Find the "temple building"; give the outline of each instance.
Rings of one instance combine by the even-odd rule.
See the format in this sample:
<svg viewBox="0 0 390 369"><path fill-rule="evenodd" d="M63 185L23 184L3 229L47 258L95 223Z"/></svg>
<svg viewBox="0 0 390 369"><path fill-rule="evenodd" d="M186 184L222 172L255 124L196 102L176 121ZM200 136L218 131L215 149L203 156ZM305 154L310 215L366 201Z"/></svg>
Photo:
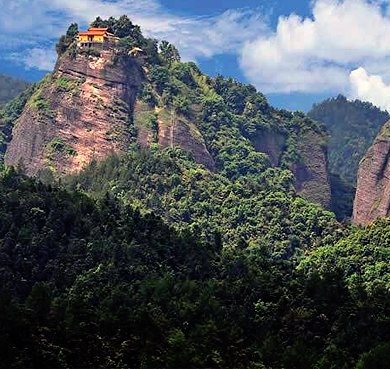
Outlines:
<svg viewBox="0 0 390 369"><path fill-rule="evenodd" d="M113 44L117 43L119 39L112 34L113 33L108 32L108 28L97 28L91 27L85 32L78 32L78 47L90 47L101 46L105 44Z"/></svg>

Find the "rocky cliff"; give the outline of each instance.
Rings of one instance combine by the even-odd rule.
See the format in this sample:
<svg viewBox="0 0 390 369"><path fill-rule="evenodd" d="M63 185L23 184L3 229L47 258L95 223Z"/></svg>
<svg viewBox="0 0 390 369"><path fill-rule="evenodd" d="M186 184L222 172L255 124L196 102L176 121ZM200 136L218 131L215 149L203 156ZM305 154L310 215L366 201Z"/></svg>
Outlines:
<svg viewBox="0 0 390 369"><path fill-rule="evenodd" d="M353 224L358 225L365 225L373 221L379 217L384 217L390 215L390 164L389 160L390 156L390 120L382 128L379 134L365 156L360 162L357 181L357 188L354 202L353 215Z"/></svg>
<svg viewBox="0 0 390 369"><path fill-rule="evenodd" d="M323 145L324 135L312 129L311 130L303 129L298 133L290 134L285 134L275 131L274 132L261 130L252 138L253 145L257 151L267 154L272 165L286 167L294 173L295 181L295 189L297 194L310 201L321 205L325 208L329 210L331 202L331 189L328 169L327 148ZM290 158L284 163L286 157L291 150L295 151L295 158Z"/></svg>
<svg viewBox="0 0 390 369"><path fill-rule="evenodd" d="M184 150L192 153L196 162L203 165L211 171L215 171L215 163L206 146L205 141L198 128L199 124L198 118L194 115L190 117L178 114L174 110L167 107L160 108L156 107L154 109L141 101L137 101L134 114L134 119L138 134L137 141L141 147L148 149L153 144L158 144L160 148L163 148L179 146Z"/></svg>
<svg viewBox="0 0 390 369"><path fill-rule="evenodd" d="M297 144L298 151L300 154L300 159L297 163L292 164L290 168L294 174L296 179L296 190L299 195L315 203L321 204L324 208L329 209L331 202L331 190L328 169L327 152L326 148L321 143L321 135L313 131L307 131L302 134Z"/></svg>
<svg viewBox="0 0 390 369"><path fill-rule="evenodd" d="M273 166L279 166L282 155L286 147L286 136L278 132L271 132L268 130L259 130L254 136L251 140L256 150L256 151L266 153L268 156L270 161Z"/></svg>
<svg viewBox="0 0 390 369"><path fill-rule="evenodd" d="M207 149L202 136L193 121L167 107L155 108L136 100L136 96L147 76L143 67L142 59L129 57L124 58L114 64L114 50L102 50L99 55L88 55L88 53L78 53L73 56L66 54L60 58L53 73L47 76L40 84L26 105L19 119L15 122L11 141L8 146L5 161L7 165L17 165L22 162L28 175L36 175L40 170L49 169L60 174L78 171L93 159L99 160L114 152L124 151L133 138L144 148L149 148L152 143L158 143L161 148L178 146L192 153L196 162L203 164L210 170L214 170L214 161ZM156 114L158 125L155 132L144 124L151 114Z"/></svg>
<svg viewBox="0 0 390 369"><path fill-rule="evenodd" d="M318 104L314 104L312 109L307 113L310 117L325 125L330 135L329 148L329 167L331 172L340 176L348 183L355 186L357 177L359 163L366 153L383 125L390 117L389 113L381 110L370 103L357 100L352 101L341 95L328 99Z"/></svg>
<svg viewBox="0 0 390 369"><path fill-rule="evenodd" d="M99 56L93 56L83 53L78 53L73 57L66 55L60 58L53 73L44 80L26 105L20 118L16 121L13 131L13 137L7 149L5 161L7 165L17 165L21 160L28 174L34 175L41 169L50 168L62 173L79 170L93 158L100 159L112 152L117 152L125 148L131 138L130 123L136 95L142 83L143 73L141 66L134 60L122 61L116 65L113 64L113 52L109 50L102 50Z"/></svg>
<svg viewBox="0 0 390 369"><path fill-rule="evenodd" d="M302 113L292 113L272 108L261 93L252 86L221 77L211 78L204 75L194 63L182 63L176 48L168 43L159 44L154 40L143 38L140 30L127 19L125 28L122 21L115 21L112 26L120 42L116 45L100 49L77 49L72 26L57 47L60 57L53 72L31 90L13 119L5 119L0 110L0 130L4 136L1 148L6 148L5 164L14 166L21 163L28 175L37 175L48 170L58 176L80 170L93 159L99 160L113 153L140 148L149 150L179 147L192 155L196 162L233 180L249 174L258 174L265 171L271 166L291 170L295 176L295 188L298 195L329 208L330 202L330 188L327 167L326 148L321 143L326 135L320 126ZM135 45L141 54L134 55L130 52Z"/></svg>

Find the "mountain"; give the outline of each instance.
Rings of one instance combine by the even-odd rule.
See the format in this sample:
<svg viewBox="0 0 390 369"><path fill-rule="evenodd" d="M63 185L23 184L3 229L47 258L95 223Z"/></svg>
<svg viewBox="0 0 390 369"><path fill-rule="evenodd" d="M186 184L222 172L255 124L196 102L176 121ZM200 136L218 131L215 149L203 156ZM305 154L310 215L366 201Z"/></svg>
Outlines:
<svg viewBox="0 0 390 369"><path fill-rule="evenodd" d="M167 42L160 43L143 37L138 27L123 17L117 21L104 21L99 19L92 24L96 27L108 25L119 38L117 46L100 49L78 47L75 38L77 30L73 24L57 46L59 57L54 71L33 87L29 96L19 104L18 113L8 118L7 107L0 114L0 127L3 126L5 161L7 165L22 165L30 176L49 171L55 176L79 171L93 159L101 160L113 153L125 152L136 143L144 149L174 147L179 147L193 155L195 161L211 171L223 174L230 178L236 178L246 173L258 173L269 167L278 167L291 170L295 176L296 193L329 209L331 194L327 168L326 134L322 128L302 113L291 113L271 107L262 94L257 92L254 87L219 77L212 79L202 74L194 63L182 63L175 47ZM143 49L136 55L128 52L135 47Z"/></svg>
<svg viewBox="0 0 390 369"><path fill-rule="evenodd" d="M17 165L0 168L0 368L18 368L304 368L389 368L390 336L389 219L380 219L366 227L353 227L337 221L335 214L299 195L321 203L329 200L329 179L332 192L332 208L336 206L341 214L347 210L342 198L349 193L340 175L327 173L326 147L328 136L321 126L303 114L274 109L253 87L220 77L209 79L192 63L181 63L176 48L168 43L144 39L136 26L125 16L92 22L95 27L106 27L120 39L116 48L77 50L74 39L78 26L72 25L56 46L60 56L54 72L9 103L0 111L1 149ZM382 141L386 142L388 132L384 129Z"/></svg>
<svg viewBox="0 0 390 369"><path fill-rule="evenodd" d="M0 108L8 102L24 91L29 87L30 83L7 76L0 75Z"/></svg>
<svg viewBox="0 0 390 369"><path fill-rule="evenodd" d="M379 217L387 217L390 213L390 188L389 175L390 165L389 161L390 145L390 120L382 128L379 134L365 156L360 162L358 176L357 189L354 203L353 216L353 223L357 225L366 224L370 223Z"/></svg>
<svg viewBox="0 0 390 369"><path fill-rule="evenodd" d="M123 150L130 142L129 124L130 110L129 104L133 103L137 89L141 84L141 73L136 64L124 64L114 68L104 68L114 55L110 51L101 51L100 58L77 54L74 59L64 54L57 64L54 73L49 75L37 85L33 94L26 104L13 129L12 138L6 152L6 165L16 165L22 159L28 174L36 174L40 168L52 168L61 173L79 170L94 157L100 159L109 153Z"/></svg>
<svg viewBox="0 0 390 369"><path fill-rule="evenodd" d="M349 185L355 186L356 182L359 163L373 142L384 123L390 119L389 113L381 110L370 103L357 100L351 101L347 100L344 96L340 95L338 97L325 100L321 103L315 104L308 114L311 118L325 125L330 135L328 150L329 162L329 168L332 173L339 175Z"/></svg>
<svg viewBox="0 0 390 369"><path fill-rule="evenodd" d="M131 194L136 200L148 195L156 204L160 190L167 185L161 172L169 173L172 187L178 182L177 166L189 165L188 170L182 169L183 182L171 196L180 196L180 190L195 202L193 207L183 198L170 198L199 221L189 229L170 226L154 215L124 205L124 188L112 189L97 200L77 191L68 192L57 185L46 185L8 168L0 174L0 345L0 367L59 368L151 367L156 368L328 368L332 367L375 368L388 366L388 339L390 330L388 304L389 285L387 267L390 261L387 244L390 225L387 219L365 228L347 229L336 222L333 215L283 189L287 173L271 169L262 176L248 176L233 182L211 173L187 158L176 148L178 156L174 157L171 148L128 158L128 169L109 158L100 171L89 169L79 187L86 186L92 172L108 177L110 170L115 170L124 185L135 175L135 179L127 184L130 189L140 181ZM219 232L209 232L220 214L222 225ZM203 224L199 213L205 213L209 228L202 234ZM241 237L232 243L223 241L236 233ZM101 186L101 177L95 177L94 186ZM210 199L203 197L215 187ZM222 209L213 207L224 200Z"/></svg>

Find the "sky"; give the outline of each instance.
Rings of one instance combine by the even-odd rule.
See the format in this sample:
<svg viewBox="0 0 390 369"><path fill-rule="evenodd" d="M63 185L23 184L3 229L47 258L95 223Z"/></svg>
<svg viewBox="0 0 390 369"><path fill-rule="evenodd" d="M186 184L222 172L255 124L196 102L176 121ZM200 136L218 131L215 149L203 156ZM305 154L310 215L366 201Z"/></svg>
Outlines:
<svg viewBox="0 0 390 369"><path fill-rule="evenodd" d="M271 104L279 108L308 111L313 104L341 93L349 98L368 101L383 109L390 110L390 0L189 0L0 0L0 73L36 82L52 69L56 60L55 45L60 35L65 33L70 23L75 22L84 30L97 16L106 17L127 14L134 23L140 25L145 36L167 40L177 46L184 61L195 61L205 73L214 76L220 74L253 85L266 96Z"/></svg>

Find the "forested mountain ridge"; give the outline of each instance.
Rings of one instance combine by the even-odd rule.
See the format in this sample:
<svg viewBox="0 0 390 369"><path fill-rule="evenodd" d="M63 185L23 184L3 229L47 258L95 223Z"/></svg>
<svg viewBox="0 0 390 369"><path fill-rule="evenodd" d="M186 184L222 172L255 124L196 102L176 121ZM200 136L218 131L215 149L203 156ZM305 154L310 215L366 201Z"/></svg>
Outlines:
<svg viewBox="0 0 390 369"><path fill-rule="evenodd" d="M10 101L29 87L30 83L7 76L0 75L0 108Z"/></svg>
<svg viewBox="0 0 390 369"><path fill-rule="evenodd" d="M72 25L57 46L60 57L54 72L0 110L0 128L4 134L1 148L17 166L0 167L0 353L0 368L183 368L322 369L337 368L375 369L389 368L390 322L389 220L383 218L366 227L353 227L337 221L335 214L324 209L329 190L326 154L327 135L323 127L303 114L274 109L253 87L220 77L212 79L203 75L193 63L182 63L174 45L146 40L127 17L105 20L98 18L92 25L109 27L120 39L118 50L75 49L76 25ZM332 191L343 197L345 192L340 177L332 175ZM129 48L141 45L144 53L130 59ZM26 135L30 122L37 129L35 142ZM81 171L72 172L83 160L86 165ZM38 136L44 148L43 156L39 154ZM86 136L94 145L80 145ZM344 215L343 203L333 204ZM84 108L73 105L85 100Z"/></svg>
<svg viewBox="0 0 390 369"><path fill-rule="evenodd" d="M203 235L199 226L177 230L168 226L152 213L142 215L108 193L96 201L79 192L70 193L55 185L45 185L10 168L0 174L0 341L0 367L43 368L125 368L132 367L175 368L321 368L340 367L361 369L389 367L388 352L390 337L389 314L388 242L389 222L385 219L363 229L345 229L330 214L304 200L284 198L280 182L270 182L270 173L264 175L269 187L253 204L264 198L255 212L262 210L267 222L256 229L257 239L233 241L234 226L226 224L230 240L209 229ZM164 153L156 152L157 157L141 160L153 178L158 170L172 171L173 167L152 164ZM237 212L238 225L242 223L241 214L240 200L233 196L228 201L233 204L222 215ZM247 177L233 186L245 197ZM119 167L108 161L105 173ZM196 177L191 182L199 179L199 172L189 168ZM166 185L152 180L149 185L159 186ZM193 165L182 156L183 165ZM225 179L226 191L233 185ZM176 156L170 165L181 162ZM139 167L140 162L136 160L133 168Z"/></svg>
<svg viewBox="0 0 390 369"><path fill-rule="evenodd" d="M350 101L345 98L342 94L335 98L331 98L314 105L308 113L310 117L325 125L329 133L330 137L328 148L329 166L330 172L339 175L350 185L355 186L356 184L359 162L364 156L378 134L381 128L390 118L389 113L378 108L368 102L363 102L358 100Z"/></svg>
<svg viewBox="0 0 390 369"><path fill-rule="evenodd" d="M387 150L386 137L382 130L388 130L387 123L390 118L389 113L381 110L370 103L357 100L350 101L340 94L338 97L329 99L314 105L308 115L326 126L330 136L328 148L329 164L332 183L332 200L336 200L332 206L332 210L350 218L353 209L353 220L355 224L366 224L381 216L388 216L389 208L386 189L387 183L383 172L386 165ZM353 208L351 202L355 198Z"/></svg>
<svg viewBox="0 0 390 369"><path fill-rule="evenodd" d="M77 25L72 25L57 46L59 58L54 71L32 88L30 96L18 102L17 113L10 114L9 104L0 113L0 126L3 132L3 149L6 153L6 165L17 165L22 162L27 173L31 175L49 171L55 176L79 170L94 158L99 160L114 152L126 152L127 148L135 144L147 149L157 145L161 148L178 146L192 154L196 162L202 164L211 171L220 173L232 179L248 173L258 173L269 167L278 167L291 170L295 177L295 190L303 197L329 208L331 194L327 166L326 148L327 136L322 127L302 113L293 113L272 108L261 93L257 92L254 87L219 77L212 79L202 74L194 63L182 63L175 47L167 42L158 42L143 37L138 26L133 25L126 16L116 20L103 20L99 18L91 25L98 27L108 26L120 40L117 46L102 50L77 48ZM128 54L133 47L143 48L138 56Z"/></svg>

